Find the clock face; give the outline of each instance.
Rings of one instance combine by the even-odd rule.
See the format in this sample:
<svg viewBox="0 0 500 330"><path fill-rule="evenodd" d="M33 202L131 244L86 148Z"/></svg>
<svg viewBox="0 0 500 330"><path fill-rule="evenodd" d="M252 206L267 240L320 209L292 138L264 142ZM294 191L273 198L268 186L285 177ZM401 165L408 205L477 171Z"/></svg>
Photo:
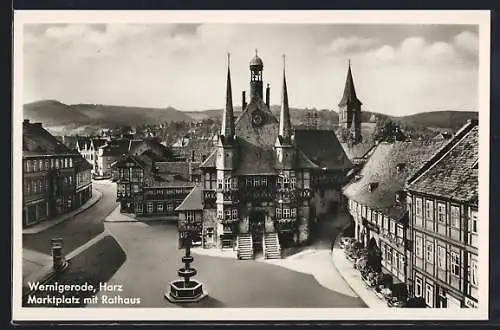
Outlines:
<svg viewBox="0 0 500 330"><path fill-rule="evenodd" d="M252 121L254 125L259 126L262 124L263 120L263 116L261 112L260 111L256 111L252 113Z"/></svg>

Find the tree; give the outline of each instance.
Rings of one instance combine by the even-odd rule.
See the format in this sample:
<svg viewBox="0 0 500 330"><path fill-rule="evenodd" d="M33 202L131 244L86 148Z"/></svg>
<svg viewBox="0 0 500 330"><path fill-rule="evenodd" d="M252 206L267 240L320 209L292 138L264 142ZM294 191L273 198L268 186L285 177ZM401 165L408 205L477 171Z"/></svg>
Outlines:
<svg viewBox="0 0 500 330"><path fill-rule="evenodd" d="M403 140L405 139L405 135L399 125L387 117L386 119L379 120L377 121L375 129L373 133L373 139L376 141L388 141Z"/></svg>

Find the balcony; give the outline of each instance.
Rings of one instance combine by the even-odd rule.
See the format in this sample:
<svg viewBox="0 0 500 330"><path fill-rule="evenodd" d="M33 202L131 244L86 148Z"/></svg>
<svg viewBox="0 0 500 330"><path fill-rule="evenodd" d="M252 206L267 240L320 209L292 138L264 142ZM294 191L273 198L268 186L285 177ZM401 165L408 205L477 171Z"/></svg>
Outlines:
<svg viewBox="0 0 500 330"><path fill-rule="evenodd" d="M239 195L238 191L224 191L223 193L222 191L223 197L223 201L226 202L238 203L239 201Z"/></svg>

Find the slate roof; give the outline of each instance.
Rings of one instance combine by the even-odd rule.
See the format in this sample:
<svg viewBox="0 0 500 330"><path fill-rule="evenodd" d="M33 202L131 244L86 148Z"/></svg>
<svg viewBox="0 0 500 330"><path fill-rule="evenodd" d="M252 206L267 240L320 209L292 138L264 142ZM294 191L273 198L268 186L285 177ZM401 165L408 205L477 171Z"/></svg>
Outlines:
<svg viewBox="0 0 500 330"><path fill-rule="evenodd" d="M274 146L279 130L279 124L277 119L259 97L251 100L244 112L240 115L235 124L236 128L236 143L238 147L239 158L236 174L241 175L254 175L275 174L274 163ZM255 111L260 111L263 118L261 126L255 126L252 121L252 113Z"/></svg>
<svg viewBox="0 0 500 330"><path fill-rule="evenodd" d="M110 141L106 144L102 146L103 150L103 156L105 156L118 157L128 153L129 140L114 140Z"/></svg>
<svg viewBox="0 0 500 330"><path fill-rule="evenodd" d="M407 189L413 191L427 194L439 197L450 198L458 201L478 203L478 170L476 165L479 158L479 127L477 121L473 121L468 123L460 130L455 135L439 152L436 156L431 159L411 178L408 181Z"/></svg>
<svg viewBox="0 0 500 330"><path fill-rule="evenodd" d="M319 167L331 170L342 170L351 168L352 164L345 153L334 132L330 130L305 130L296 130L294 139L297 147L300 149L307 158Z"/></svg>
<svg viewBox="0 0 500 330"><path fill-rule="evenodd" d="M349 66L345 84L344 89L343 97L339 103L339 107L341 107L347 104L357 104L362 105L362 103L357 97L354 85L351 69L350 63L349 62Z"/></svg>
<svg viewBox="0 0 500 330"><path fill-rule="evenodd" d="M363 159L367 157L370 152L370 151L375 150L374 149L376 145L374 142L370 141L364 141L362 142L356 143L354 144L342 142L341 144L348 158L353 162L355 162Z"/></svg>
<svg viewBox="0 0 500 330"><path fill-rule="evenodd" d="M206 159L202 163L199 167L202 168L215 168L216 166L216 150L213 150Z"/></svg>
<svg viewBox="0 0 500 330"><path fill-rule="evenodd" d="M177 211L188 211L201 210L203 209L202 200L202 190L200 185L195 185L194 187L179 206L174 210Z"/></svg>
<svg viewBox="0 0 500 330"><path fill-rule="evenodd" d="M41 123L31 123L25 121L23 124L23 156L31 156L54 155L80 155L77 151L69 148L63 143L57 139L42 127Z"/></svg>
<svg viewBox="0 0 500 330"><path fill-rule="evenodd" d="M155 166L157 170L155 175L164 179L171 180L176 177L180 180L189 181L189 162L155 162Z"/></svg>
<svg viewBox="0 0 500 330"><path fill-rule="evenodd" d="M373 153L357 176L361 177L343 188L344 194L350 199L374 209L380 210L387 214L399 214L398 207L396 203L396 193L403 190L406 179L414 173L431 157L439 150L443 143L438 141L431 142L421 141L400 141L396 142L382 142L378 144ZM375 184L375 188L370 191L370 184Z"/></svg>

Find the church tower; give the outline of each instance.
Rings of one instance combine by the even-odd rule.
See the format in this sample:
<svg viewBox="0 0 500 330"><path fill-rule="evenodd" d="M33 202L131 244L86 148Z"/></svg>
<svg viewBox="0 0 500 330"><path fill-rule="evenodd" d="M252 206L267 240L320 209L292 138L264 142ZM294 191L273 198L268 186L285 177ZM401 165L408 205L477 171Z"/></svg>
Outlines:
<svg viewBox="0 0 500 330"><path fill-rule="evenodd" d="M285 55L283 55L283 81L281 105L279 123L279 133L275 145L277 165L277 168L288 170L293 169L295 154L295 150L292 141L292 128L289 109L287 88L285 68Z"/></svg>
<svg viewBox="0 0 500 330"><path fill-rule="evenodd" d="M345 84L343 96L339 104L339 126L349 130L353 139L355 143L362 141L361 130L361 108L362 102L357 98L352 75L351 68L351 64L349 59L349 64L347 76Z"/></svg>

